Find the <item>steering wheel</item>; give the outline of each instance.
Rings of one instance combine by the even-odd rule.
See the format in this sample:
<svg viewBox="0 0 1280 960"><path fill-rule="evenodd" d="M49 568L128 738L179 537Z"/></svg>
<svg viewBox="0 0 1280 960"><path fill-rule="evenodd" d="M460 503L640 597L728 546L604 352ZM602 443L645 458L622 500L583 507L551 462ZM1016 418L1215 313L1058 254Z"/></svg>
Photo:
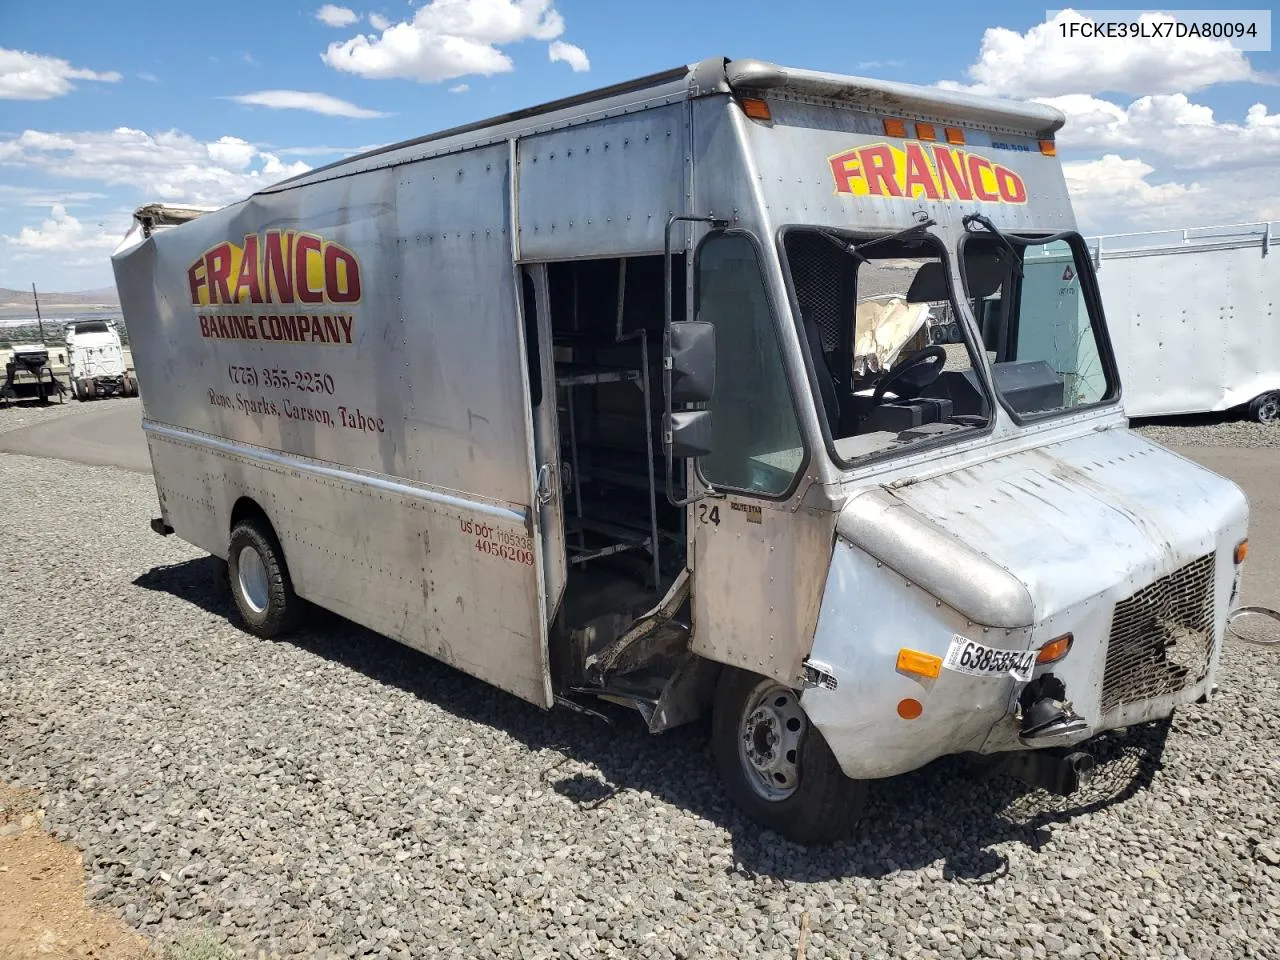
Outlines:
<svg viewBox="0 0 1280 960"><path fill-rule="evenodd" d="M937 380L944 368L947 357L945 349L940 345L933 345L914 352L896 364L876 385L873 396L875 403L881 403L885 394L892 386L895 396L904 400L913 398Z"/></svg>

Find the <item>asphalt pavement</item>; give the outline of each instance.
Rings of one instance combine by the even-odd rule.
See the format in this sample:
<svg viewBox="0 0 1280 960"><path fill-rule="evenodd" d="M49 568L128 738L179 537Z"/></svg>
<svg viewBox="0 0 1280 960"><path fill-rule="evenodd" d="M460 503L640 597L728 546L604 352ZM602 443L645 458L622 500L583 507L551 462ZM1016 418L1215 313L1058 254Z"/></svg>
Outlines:
<svg viewBox="0 0 1280 960"><path fill-rule="evenodd" d="M1236 482L1246 494L1250 506L1249 535L1250 547L1240 599L1243 605L1261 605L1280 610L1280 484L1277 480L1277 469L1280 465L1280 451L1275 448L1211 447L1174 448L1177 452Z"/></svg>
<svg viewBox="0 0 1280 960"><path fill-rule="evenodd" d="M61 417L0 433L0 451L72 461L93 466L111 466L150 474L151 466L147 445L141 427L142 407L139 399L106 398L81 404L65 401L83 408ZM10 412L0 411L0 415L16 415L16 409Z"/></svg>

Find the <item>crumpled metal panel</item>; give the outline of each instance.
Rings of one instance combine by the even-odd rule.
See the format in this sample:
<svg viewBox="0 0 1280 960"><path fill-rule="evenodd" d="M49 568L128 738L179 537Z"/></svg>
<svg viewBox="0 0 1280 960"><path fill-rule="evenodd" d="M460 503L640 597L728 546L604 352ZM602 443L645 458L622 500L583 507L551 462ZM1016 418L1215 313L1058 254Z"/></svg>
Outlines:
<svg viewBox="0 0 1280 960"><path fill-rule="evenodd" d="M1107 430L993 459L925 480L894 485L893 495L1024 582L1040 619L1053 616L1081 600L1127 584L1126 594L1213 550L1218 533L1241 522L1248 515L1245 497L1233 483L1127 430ZM953 575L963 580L969 572L958 568Z"/></svg>

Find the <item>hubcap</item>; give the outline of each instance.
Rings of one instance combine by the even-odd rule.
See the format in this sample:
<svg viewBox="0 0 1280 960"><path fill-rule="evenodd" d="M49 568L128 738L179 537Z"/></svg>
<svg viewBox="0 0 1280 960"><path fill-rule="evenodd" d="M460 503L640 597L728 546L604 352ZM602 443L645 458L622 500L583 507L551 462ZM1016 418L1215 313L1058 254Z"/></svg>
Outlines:
<svg viewBox="0 0 1280 960"><path fill-rule="evenodd" d="M749 784L764 799L774 802L786 799L794 793L799 784L798 753L807 728L806 719L794 691L769 680L757 687L747 699L740 723L739 736L739 756Z"/></svg>
<svg viewBox="0 0 1280 960"><path fill-rule="evenodd" d="M1272 394L1263 400L1258 413L1258 420L1262 423L1271 423L1280 418L1280 394Z"/></svg>
<svg viewBox="0 0 1280 960"><path fill-rule="evenodd" d="M251 546L243 546L240 551L237 562L239 586L243 597L254 612L260 614L266 611L269 601L269 586L267 572L259 553Z"/></svg>

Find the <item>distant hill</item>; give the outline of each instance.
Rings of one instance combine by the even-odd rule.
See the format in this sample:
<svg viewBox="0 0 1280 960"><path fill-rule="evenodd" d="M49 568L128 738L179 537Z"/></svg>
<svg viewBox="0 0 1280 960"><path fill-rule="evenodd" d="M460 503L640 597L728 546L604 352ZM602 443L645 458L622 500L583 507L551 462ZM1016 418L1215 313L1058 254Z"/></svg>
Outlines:
<svg viewBox="0 0 1280 960"><path fill-rule="evenodd" d="M47 306L50 308L72 306L99 305L119 305L119 298L116 288L112 286L98 289L69 292L38 291L42 310ZM0 308L21 308L34 311L31 290L17 290L0 287Z"/></svg>

